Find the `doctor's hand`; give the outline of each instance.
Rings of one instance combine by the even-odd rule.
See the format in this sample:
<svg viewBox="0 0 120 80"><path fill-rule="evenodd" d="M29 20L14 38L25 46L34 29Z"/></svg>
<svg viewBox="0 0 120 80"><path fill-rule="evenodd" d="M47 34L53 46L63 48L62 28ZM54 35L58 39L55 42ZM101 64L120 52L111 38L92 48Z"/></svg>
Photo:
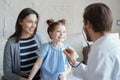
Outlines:
<svg viewBox="0 0 120 80"><path fill-rule="evenodd" d="M76 60L74 59L75 51L69 48L68 48L63 51L68 58L71 63L74 64L76 63Z"/></svg>

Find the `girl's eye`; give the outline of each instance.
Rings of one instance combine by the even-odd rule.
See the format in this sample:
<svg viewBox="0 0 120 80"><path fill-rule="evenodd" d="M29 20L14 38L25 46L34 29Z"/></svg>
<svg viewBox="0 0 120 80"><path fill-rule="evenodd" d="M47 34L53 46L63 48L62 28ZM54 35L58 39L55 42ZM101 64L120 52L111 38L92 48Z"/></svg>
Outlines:
<svg viewBox="0 0 120 80"><path fill-rule="evenodd" d="M63 31L63 33L66 33L66 31Z"/></svg>
<svg viewBox="0 0 120 80"><path fill-rule="evenodd" d="M61 31L56 31L59 32Z"/></svg>

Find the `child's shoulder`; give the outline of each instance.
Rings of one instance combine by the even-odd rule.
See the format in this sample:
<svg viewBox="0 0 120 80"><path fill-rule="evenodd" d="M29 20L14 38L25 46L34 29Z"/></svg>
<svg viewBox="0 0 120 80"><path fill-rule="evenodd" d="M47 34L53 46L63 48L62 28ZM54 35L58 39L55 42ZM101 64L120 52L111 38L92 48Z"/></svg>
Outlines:
<svg viewBox="0 0 120 80"><path fill-rule="evenodd" d="M43 42L42 47L49 47L50 46L50 42L46 43L44 43Z"/></svg>

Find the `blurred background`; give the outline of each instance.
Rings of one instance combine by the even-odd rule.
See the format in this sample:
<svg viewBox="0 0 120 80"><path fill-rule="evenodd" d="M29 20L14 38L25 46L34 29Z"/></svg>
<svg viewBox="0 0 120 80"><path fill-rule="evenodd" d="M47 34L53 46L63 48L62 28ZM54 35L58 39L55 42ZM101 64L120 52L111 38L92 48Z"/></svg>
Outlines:
<svg viewBox="0 0 120 80"><path fill-rule="evenodd" d="M112 11L114 20L113 25L112 32L116 34L119 38L120 30L120 4L120 0L1 0L0 3L0 39L0 74L4 74L2 73L3 67L2 68L3 64L2 65L3 58L3 52L5 43L10 35L13 34L13 33L15 29L15 25L17 17L19 13L23 8L27 8L28 7L34 9L40 15L40 19L37 32L42 38L44 42L46 42L50 41L49 37L47 33L47 29L48 25L46 24L46 20L50 18L54 19L56 21L64 18L67 22L67 38L66 43L72 46L78 53L78 56L79 54L81 59L82 57L82 51L84 46L85 48L86 44L86 43L83 37L82 33L83 19L82 17L84 9L86 6L92 3L100 2L104 3L108 5Z"/></svg>

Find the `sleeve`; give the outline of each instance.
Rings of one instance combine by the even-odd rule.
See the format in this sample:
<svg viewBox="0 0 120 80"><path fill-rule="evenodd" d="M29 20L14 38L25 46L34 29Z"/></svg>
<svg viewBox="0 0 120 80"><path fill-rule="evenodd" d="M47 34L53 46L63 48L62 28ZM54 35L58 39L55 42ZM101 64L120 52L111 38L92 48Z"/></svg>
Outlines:
<svg viewBox="0 0 120 80"><path fill-rule="evenodd" d="M14 51L12 47L12 45L10 41L8 41L5 46L4 49L4 53L3 66L3 71L4 75L7 80L19 80L20 76L16 74L13 72L12 59L13 58L12 55L13 51Z"/></svg>
<svg viewBox="0 0 120 80"><path fill-rule="evenodd" d="M82 63L78 66L77 67L73 67L73 75L81 80L87 80L87 66ZM79 62L76 62L77 63L73 66L75 66L79 64Z"/></svg>
<svg viewBox="0 0 120 80"><path fill-rule="evenodd" d="M69 46L70 47L66 47L71 49L74 50L75 53L74 58L76 61L75 65L74 63L73 65L70 61L69 64L73 67L73 71L72 71L74 76L82 80L87 80L87 75L86 77L87 73L87 65L82 64L82 63L77 61L77 60L79 57L78 53L71 47Z"/></svg>
<svg viewBox="0 0 120 80"><path fill-rule="evenodd" d="M79 66L81 63L81 62L76 61L75 65L74 63L73 65L70 61L69 63L73 68L74 66L74 68Z"/></svg>
<svg viewBox="0 0 120 80"><path fill-rule="evenodd" d="M41 46L42 47L38 49L37 52L36 52L38 56L44 59L46 56L48 52L48 45L46 44L44 44Z"/></svg>

